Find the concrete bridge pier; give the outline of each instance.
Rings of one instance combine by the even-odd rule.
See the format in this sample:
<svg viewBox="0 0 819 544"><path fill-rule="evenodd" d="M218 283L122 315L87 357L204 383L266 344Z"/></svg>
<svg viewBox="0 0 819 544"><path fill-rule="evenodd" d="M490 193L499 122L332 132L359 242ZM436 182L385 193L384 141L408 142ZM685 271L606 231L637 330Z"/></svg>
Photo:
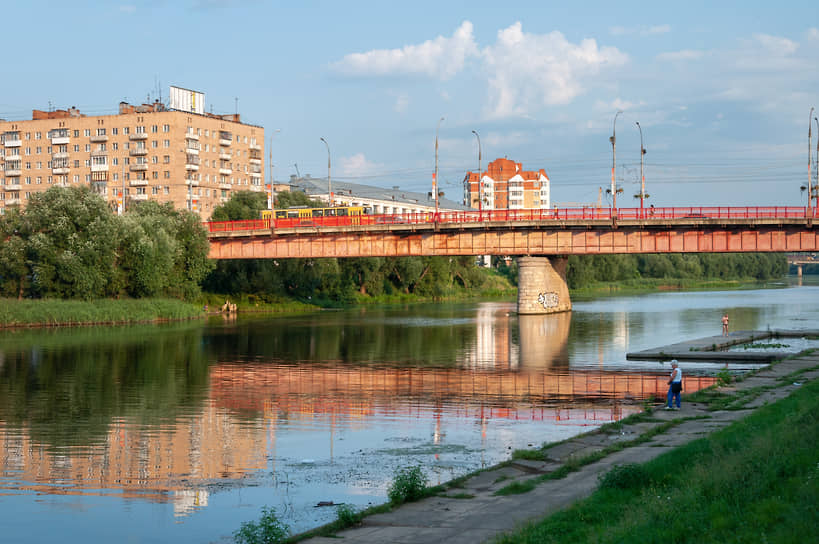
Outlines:
<svg viewBox="0 0 819 544"><path fill-rule="evenodd" d="M519 269L518 290L518 313L523 315L556 313L570 311L572 307L566 277L568 257L561 256L551 257L519 257L517 261Z"/></svg>

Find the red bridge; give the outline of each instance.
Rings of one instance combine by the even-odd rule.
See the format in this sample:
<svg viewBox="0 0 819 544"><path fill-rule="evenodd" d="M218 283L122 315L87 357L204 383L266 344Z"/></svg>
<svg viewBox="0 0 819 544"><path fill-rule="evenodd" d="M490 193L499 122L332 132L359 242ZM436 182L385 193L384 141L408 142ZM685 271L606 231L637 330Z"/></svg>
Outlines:
<svg viewBox="0 0 819 544"><path fill-rule="evenodd" d="M495 255L520 256L519 312L524 313L544 313L568 310L571 306L565 281L565 260L568 255L641 253L759 252L819 252L819 233L815 226L815 210L804 207L712 207L636 208L570 208L555 210L497 210L388 215L277 219L207 223L211 247L210 256L215 259L385 257L445 255Z"/></svg>

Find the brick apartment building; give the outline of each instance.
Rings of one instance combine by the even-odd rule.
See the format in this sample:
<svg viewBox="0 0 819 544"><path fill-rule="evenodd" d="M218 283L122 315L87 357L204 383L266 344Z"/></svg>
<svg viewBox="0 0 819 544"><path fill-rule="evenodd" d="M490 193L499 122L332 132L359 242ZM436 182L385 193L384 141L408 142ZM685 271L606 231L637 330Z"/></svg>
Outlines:
<svg viewBox="0 0 819 544"><path fill-rule="evenodd" d="M482 173L468 172L464 180L464 202L473 209L550 209L550 184L548 176L543 168L537 171L524 171L521 164L505 158L499 158L488 164L486 171Z"/></svg>
<svg viewBox="0 0 819 544"><path fill-rule="evenodd" d="M157 101L151 104L136 105L120 102L118 115L85 116L75 108L53 111L33 110L32 120L14 121L0 120L0 215L10 206L24 206L33 195L54 186L89 186L101 195L115 211L121 206L123 192L125 206L137 201L153 200L192 210L204 219L210 218L214 208L229 199L233 190L264 191L264 128L241 123L239 114L218 115L169 109Z"/></svg>

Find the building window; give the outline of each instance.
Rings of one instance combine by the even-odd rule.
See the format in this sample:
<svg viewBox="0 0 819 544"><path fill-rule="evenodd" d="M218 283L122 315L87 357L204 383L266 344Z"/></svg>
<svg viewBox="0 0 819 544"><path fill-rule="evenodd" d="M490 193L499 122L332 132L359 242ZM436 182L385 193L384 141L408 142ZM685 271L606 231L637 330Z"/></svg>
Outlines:
<svg viewBox="0 0 819 544"><path fill-rule="evenodd" d="M158 131L158 126L153 124L151 132L153 133L157 133Z"/></svg>
<svg viewBox="0 0 819 544"><path fill-rule="evenodd" d="M152 156L151 159L152 164L157 164L158 162L158 157L156 156Z"/></svg>
<svg viewBox="0 0 819 544"><path fill-rule="evenodd" d="M168 155L164 155L163 158L163 163L168 164L170 163L170 156Z"/></svg>
<svg viewBox="0 0 819 544"><path fill-rule="evenodd" d="M38 131L39 132L35 132L35 140L38 140L42 138L42 133Z"/></svg>
<svg viewBox="0 0 819 544"><path fill-rule="evenodd" d="M85 144L85 152L90 152L90 144Z"/></svg>
<svg viewBox="0 0 819 544"><path fill-rule="evenodd" d="M129 127L123 127L123 133L124 135L128 135L129 133Z"/></svg>
<svg viewBox="0 0 819 544"><path fill-rule="evenodd" d="M79 175L74 175L73 178L73 182L75 183L79 183Z"/></svg>
<svg viewBox="0 0 819 544"><path fill-rule="evenodd" d="M78 152L80 151L80 147L79 144L74 144L73 149L74 152Z"/></svg>
<svg viewBox="0 0 819 544"><path fill-rule="evenodd" d="M118 164L118 157L117 159L116 157L112 159L112 164L115 166L119 165Z"/></svg>
<svg viewBox="0 0 819 544"><path fill-rule="evenodd" d="M112 135L118 135L118 129L119 128L116 127L112 128Z"/></svg>
<svg viewBox="0 0 819 544"><path fill-rule="evenodd" d="M157 171L153 171L152 174L153 179L158 179L159 177L159 175Z"/></svg>
<svg viewBox="0 0 819 544"><path fill-rule="evenodd" d="M25 136L25 140L30 140L31 134L32 133L26 133Z"/></svg>
<svg viewBox="0 0 819 544"><path fill-rule="evenodd" d="M41 154L42 150L42 148L41 146L37 146L35 150L36 155L37 154Z"/></svg>
<svg viewBox="0 0 819 544"><path fill-rule="evenodd" d="M170 171L166 171L168 170L164 171L164 177L167 178L165 179L170 178Z"/></svg>
<svg viewBox="0 0 819 544"><path fill-rule="evenodd" d="M84 132L84 136L86 137L90 137L90 129L85 129Z"/></svg>
<svg viewBox="0 0 819 544"><path fill-rule="evenodd" d="M78 160L74 160L74 166L75 168L79 168L80 166L80 161Z"/></svg>
<svg viewBox="0 0 819 544"><path fill-rule="evenodd" d="M169 186L165 186L163 189L165 195L169 195Z"/></svg>
<svg viewBox="0 0 819 544"><path fill-rule="evenodd" d="M158 148L158 142L157 140L153 140L152 143L152 148Z"/></svg>
<svg viewBox="0 0 819 544"><path fill-rule="evenodd" d="M79 130L75 130L73 131L73 135L76 139L76 137L79 137Z"/></svg>
<svg viewBox="0 0 819 544"><path fill-rule="evenodd" d="M170 140L167 140L167 139L163 141L163 145L165 148L169 148L170 146Z"/></svg>
<svg viewBox="0 0 819 544"><path fill-rule="evenodd" d="M163 127L163 132L167 132L166 133L170 131L170 127L169 124L164 124Z"/></svg>
<svg viewBox="0 0 819 544"><path fill-rule="evenodd" d="M112 181L117 181L119 180L119 176L118 173L113 173L112 179L114 180Z"/></svg>
<svg viewBox="0 0 819 544"><path fill-rule="evenodd" d="M113 144L112 142L112 149L113 151L117 151L118 149L118 143L114 142Z"/></svg>

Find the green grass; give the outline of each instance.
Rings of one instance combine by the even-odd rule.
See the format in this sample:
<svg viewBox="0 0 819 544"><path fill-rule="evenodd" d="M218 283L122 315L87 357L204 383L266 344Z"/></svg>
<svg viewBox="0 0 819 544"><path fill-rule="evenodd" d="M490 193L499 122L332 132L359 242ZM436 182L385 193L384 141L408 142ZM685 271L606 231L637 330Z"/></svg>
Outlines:
<svg viewBox="0 0 819 544"><path fill-rule="evenodd" d="M14 327L80 325L130 323L178 320L202 317L203 313L201 306L174 299L104 299L88 301L70 300L28 300L0 299L0 328Z"/></svg>
<svg viewBox="0 0 819 544"><path fill-rule="evenodd" d="M731 426L674 450L636 468L630 467L611 477L601 479L601 488L587 499L570 508L514 534L501 537L497 543L618 542L798 542L810 540L819 524L819 450L812 439L819 429L819 382L809 382L783 400L763 407Z"/></svg>

